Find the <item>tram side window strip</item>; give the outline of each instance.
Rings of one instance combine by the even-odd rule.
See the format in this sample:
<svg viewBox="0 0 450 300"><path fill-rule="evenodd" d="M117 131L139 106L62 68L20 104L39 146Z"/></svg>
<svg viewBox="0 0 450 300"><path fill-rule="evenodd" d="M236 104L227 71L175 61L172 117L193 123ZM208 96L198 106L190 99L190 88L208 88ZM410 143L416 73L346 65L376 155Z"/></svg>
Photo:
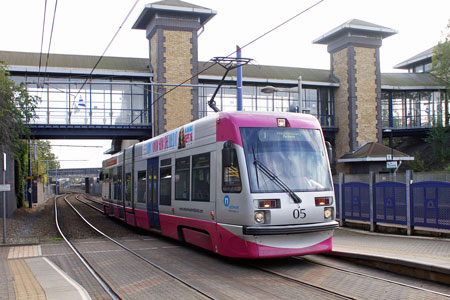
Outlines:
<svg viewBox="0 0 450 300"><path fill-rule="evenodd" d="M160 205L165 205L170 206L171 204L171 187L172 171L170 165L168 166L170 167L162 167L160 170Z"/></svg>
<svg viewBox="0 0 450 300"><path fill-rule="evenodd" d="M169 158L161 160L161 167L166 166L170 166L171 164L171 158Z"/></svg>
<svg viewBox="0 0 450 300"><path fill-rule="evenodd" d="M195 201L210 202L210 153L201 154L192 156L192 200Z"/></svg>
<svg viewBox="0 0 450 300"><path fill-rule="evenodd" d="M137 202L140 203L145 203L146 199L146 171L138 171L137 178L137 186L138 190L137 195Z"/></svg>
<svg viewBox="0 0 450 300"><path fill-rule="evenodd" d="M240 173L236 150L231 148L231 162L230 166L224 167L222 174L222 191L226 193L239 193L242 191L242 187Z"/></svg>
<svg viewBox="0 0 450 300"><path fill-rule="evenodd" d="M180 200L189 200L190 190L190 156L176 159L175 164L175 199Z"/></svg>
<svg viewBox="0 0 450 300"><path fill-rule="evenodd" d="M126 196L125 201L127 202L131 202L132 192L132 180L131 173L126 173L126 184L125 188Z"/></svg>

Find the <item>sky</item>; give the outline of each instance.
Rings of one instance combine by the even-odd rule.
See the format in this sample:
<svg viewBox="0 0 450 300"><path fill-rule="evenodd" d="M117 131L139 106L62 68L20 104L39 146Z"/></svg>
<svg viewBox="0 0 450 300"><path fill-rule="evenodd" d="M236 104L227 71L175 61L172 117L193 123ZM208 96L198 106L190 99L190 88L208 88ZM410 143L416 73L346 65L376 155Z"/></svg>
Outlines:
<svg viewBox="0 0 450 300"><path fill-rule="evenodd" d="M329 69L330 58L325 45L312 44L313 40L351 19L358 19L397 30L397 34L385 39L380 49L381 65L381 72L385 73L401 71L393 69L395 65L437 44L443 38L442 34L450 18L450 0L323 0L319 4L283 26L243 49L242 56L254 59L253 64ZM319 0L187 0L187 2L214 10L218 13L205 25L204 30L199 37L199 61L206 61L216 56L226 56L235 51L236 45L242 46L314 4ZM101 56L137 0L60 0L57 4L50 49L50 53L90 55ZM55 0L0 0L0 9L2 13L0 24L2 31L0 42L0 50L31 52L40 52L43 26L44 6L47 1L47 9L43 43L43 54L49 51L50 36L55 7ZM139 0L105 55L127 57L148 57L148 44L144 30L130 29L146 4L155 1ZM54 147L54 152L61 160L88 160L72 162L66 161L61 162L62 168L87 167L100 167L102 159L107 158L101 153L110 148L110 141L58 141L53 144L84 144L99 146L104 148L74 148Z"/></svg>

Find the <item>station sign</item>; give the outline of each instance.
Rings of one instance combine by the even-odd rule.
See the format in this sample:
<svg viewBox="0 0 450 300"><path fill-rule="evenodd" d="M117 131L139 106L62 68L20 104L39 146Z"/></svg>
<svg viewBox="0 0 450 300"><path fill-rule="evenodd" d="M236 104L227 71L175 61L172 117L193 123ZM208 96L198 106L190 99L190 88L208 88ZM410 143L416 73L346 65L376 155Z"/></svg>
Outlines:
<svg viewBox="0 0 450 300"><path fill-rule="evenodd" d="M394 169L397 168L398 164L397 165L397 161L387 161L386 164L386 168L390 169Z"/></svg>
<svg viewBox="0 0 450 300"><path fill-rule="evenodd" d="M9 184L0 184L0 192L7 192L11 191L11 185Z"/></svg>

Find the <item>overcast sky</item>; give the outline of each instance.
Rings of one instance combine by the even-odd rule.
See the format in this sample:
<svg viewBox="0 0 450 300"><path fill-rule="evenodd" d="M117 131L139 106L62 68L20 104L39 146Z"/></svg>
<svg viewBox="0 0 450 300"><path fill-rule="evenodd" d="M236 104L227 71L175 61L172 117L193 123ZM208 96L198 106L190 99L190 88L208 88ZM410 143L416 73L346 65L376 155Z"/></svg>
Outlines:
<svg viewBox="0 0 450 300"><path fill-rule="evenodd" d="M324 0L314 8L244 49L242 56L254 59L254 64L329 69L330 60L325 45L311 44L313 40L345 22L354 18L398 30L398 34L385 39L381 48L381 69L383 73L400 71L393 70L393 66L437 44L450 18L450 0ZM218 14L206 24L204 32L199 36L199 59L204 62L216 56L226 56L234 51L236 45L242 46L310 6L317 2L309 0L192 0L188 2L215 10ZM60 0L57 7L50 52L64 54L101 55L134 4L136 0ZM2 15L0 22L2 32L0 40L0 50L32 52L40 52L45 0L0 0L0 9ZM132 30L132 26L148 1L140 0L106 54L107 56L148 57L148 43L143 30ZM105 149L76 150L77 156L70 151L59 148L54 151L60 159L85 159L87 151L91 152L89 161L76 163L63 162L62 167L100 167L101 155L93 157L93 152L99 153L109 148L110 142L92 141L88 144L105 145ZM47 0L47 10L43 52L48 52L55 0ZM61 144L61 140L54 143Z"/></svg>

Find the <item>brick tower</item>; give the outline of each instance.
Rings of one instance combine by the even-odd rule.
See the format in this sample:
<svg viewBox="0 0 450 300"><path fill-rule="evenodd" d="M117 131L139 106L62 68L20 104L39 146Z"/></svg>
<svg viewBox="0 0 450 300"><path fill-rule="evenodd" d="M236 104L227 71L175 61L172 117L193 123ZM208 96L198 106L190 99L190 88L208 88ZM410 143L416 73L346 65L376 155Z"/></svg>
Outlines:
<svg viewBox="0 0 450 300"><path fill-rule="evenodd" d="M327 49L330 54L331 76L335 77L340 83L340 87L334 92L336 124L339 129L336 135L336 157L340 158L346 153L354 150L359 146L368 142L381 142L382 138L381 113L381 89L380 56L379 50L383 39L398 32L395 30L359 20L352 19L313 41L313 43L328 45Z"/></svg>
<svg viewBox="0 0 450 300"><path fill-rule="evenodd" d="M153 82L177 85L182 83L192 77L186 84L192 85L199 84L196 75L198 71L198 48L197 31L217 13L206 8L176 0L165 0L146 5L133 26L133 29L145 29L149 45L150 68L153 73ZM174 86L157 86L154 90L152 107L152 124L155 136L180 126L198 118L198 89L194 87L179 87L168 93Z"/></svg>

